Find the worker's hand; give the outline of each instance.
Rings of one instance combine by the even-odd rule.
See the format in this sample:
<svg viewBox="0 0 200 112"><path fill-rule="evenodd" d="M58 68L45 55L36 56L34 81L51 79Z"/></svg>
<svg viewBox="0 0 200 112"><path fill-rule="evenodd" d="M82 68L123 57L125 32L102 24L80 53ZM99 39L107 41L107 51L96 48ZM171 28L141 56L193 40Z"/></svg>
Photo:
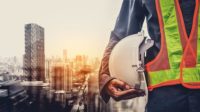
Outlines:
<svg viewBox="0 0 200 112"><path fill-rule="evenodd" d="M145 95L145 91L141 90L135 89L126 83L120 80L116 79L111 79L113 80L109 81L106 87L106 90L109 95L115 100L116 100L116 101L129 99L141 96L144 96Z"/></svg>

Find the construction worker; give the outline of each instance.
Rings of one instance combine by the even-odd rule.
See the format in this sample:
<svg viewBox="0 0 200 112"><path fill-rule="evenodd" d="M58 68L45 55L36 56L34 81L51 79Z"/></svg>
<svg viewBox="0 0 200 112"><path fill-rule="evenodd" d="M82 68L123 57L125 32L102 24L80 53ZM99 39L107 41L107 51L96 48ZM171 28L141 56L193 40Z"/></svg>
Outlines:
<svg viewBox="0 0 200 112"><path fill-rule="evenodd" d="M147 25L148 32L151 39L154 40L154 46L147 51L147 56L145 60L145 67L149 93L148 100L146 107L147 112L200 112L200 21L199 8L200 0L123 0L122 6L118 17L116 23L115 27L111 34L110 39L105 51L101 64L99 75L99 79L100 93L105 102L108 102L110 97L116 100L122 100L136 97L144 95L144 91L138 90L135 89L123 81L110 76L108 64L110 54L114 46L122 39L130 35L135 34L141 31L145 17L146 17Z"/></svg>

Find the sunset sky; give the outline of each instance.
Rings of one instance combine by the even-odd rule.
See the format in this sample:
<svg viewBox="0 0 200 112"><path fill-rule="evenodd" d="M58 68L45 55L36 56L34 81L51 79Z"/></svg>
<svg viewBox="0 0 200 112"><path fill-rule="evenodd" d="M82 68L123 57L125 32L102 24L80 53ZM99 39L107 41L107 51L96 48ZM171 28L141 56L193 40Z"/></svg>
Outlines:
<svg viewBox="0 0 200 112"><path fill-rule="evenodd" d="M24 25L28 23L35 23L45 28L45 52L47 57L54 56L62 56L63 49L67 49L69 54L72 56L76 54L85 54L96 57L96 56L101 57L104 49L109 39L110 33L114 26L117 16L119 12L122 0L1 0L0 5L0 54L1 57L22 56L24 53Z"/></svg>

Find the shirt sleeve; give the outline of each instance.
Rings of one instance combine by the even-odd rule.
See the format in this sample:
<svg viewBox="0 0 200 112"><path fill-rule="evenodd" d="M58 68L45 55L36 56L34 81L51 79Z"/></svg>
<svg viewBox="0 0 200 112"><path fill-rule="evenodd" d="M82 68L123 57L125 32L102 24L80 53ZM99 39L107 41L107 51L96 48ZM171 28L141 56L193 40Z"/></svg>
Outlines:
<svg viewBox="0 0 200 112"><path fill-rule="evenodd" d="M141 31L142 26L144 21L145 15L142 5L142 0L123 0L123 1L120 12L117 19L114 30L111 33L111 35L103 56L99 72L99 84L100 94L105 102L108 102L110 97L105 90L105 87L108 82L115 78L110 76L108 64L109 60L110 54L114 46L122 39L128 36L128 35L135 34Z"/></svg>

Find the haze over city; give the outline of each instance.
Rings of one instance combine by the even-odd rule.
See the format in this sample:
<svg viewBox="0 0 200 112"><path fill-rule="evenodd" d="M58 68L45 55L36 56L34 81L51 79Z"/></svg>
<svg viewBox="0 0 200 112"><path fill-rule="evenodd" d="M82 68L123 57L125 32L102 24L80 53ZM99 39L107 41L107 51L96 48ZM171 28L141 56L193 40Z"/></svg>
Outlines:
<svg viewBox="0 0 200 112"><path fill-rule="evenodd" d="M37 0L31 1L23 0L17 1L8 0L4 1L1 1L0 8L1 18L0 25L0 39L2 40L0 44L0 57L7 57L16 56L21 57L24 53L24 25L28 23L36 23L40 25L45 28L45 53L47 57L54 56L62 56L62 49L68 49L69 55L73 56L77 54L85 54L96 57L101 57L104 49L109 39L110 33L114 26L121 4L121 0L88 0L84 1L62 0L56 0L52 1L46 0Z"/></svg>

